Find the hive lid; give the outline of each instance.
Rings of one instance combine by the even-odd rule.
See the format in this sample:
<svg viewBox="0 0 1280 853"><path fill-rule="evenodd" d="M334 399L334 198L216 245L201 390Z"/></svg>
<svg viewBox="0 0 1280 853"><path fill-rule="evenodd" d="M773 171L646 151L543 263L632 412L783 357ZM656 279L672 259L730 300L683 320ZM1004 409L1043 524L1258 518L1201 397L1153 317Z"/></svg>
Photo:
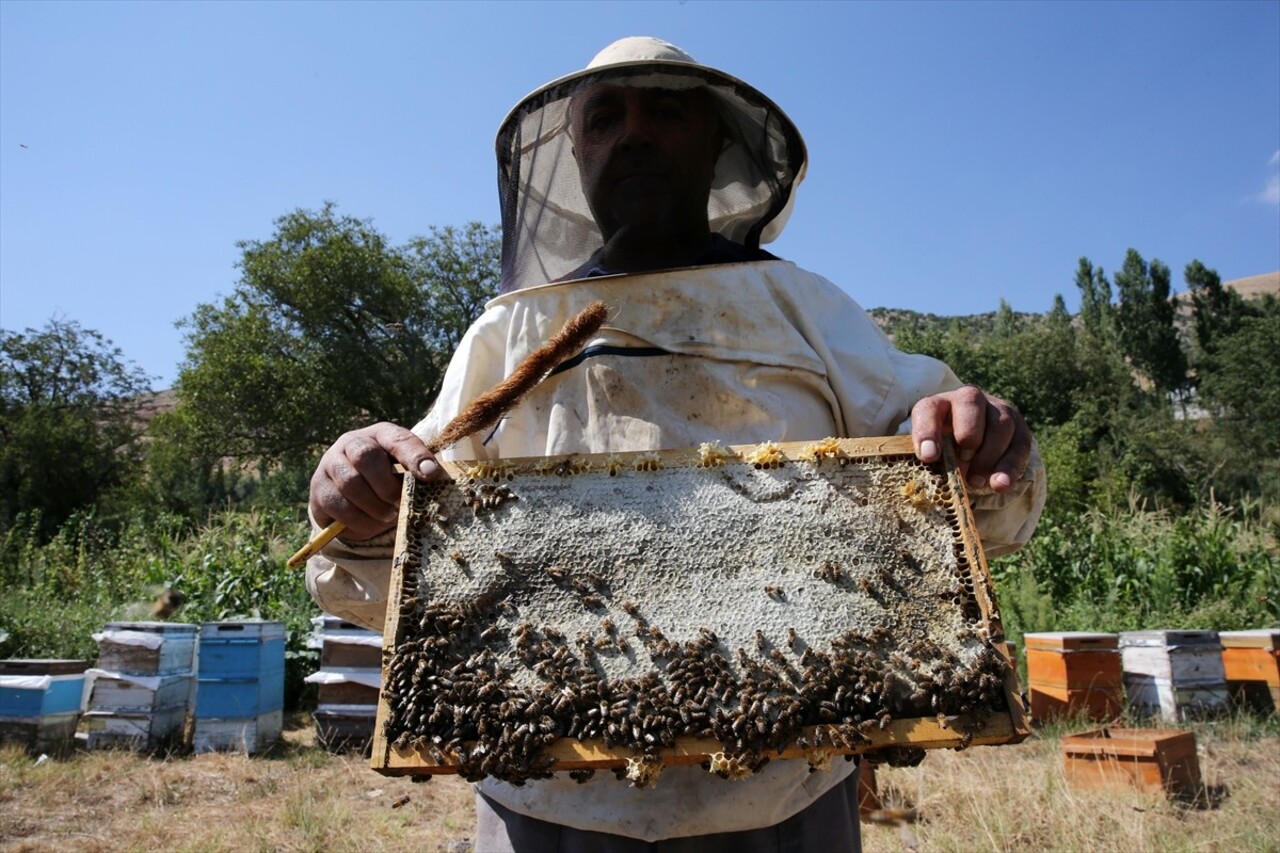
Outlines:
<svg viewBox="0 0 1280 853"><path fill-rule="evenodd" d="M152 621L116 621L106 623L104 631L131 631L169 635L189 635L194 636L198 626L192 623L183 623Z"/></svg>
<svg viewBox="0 0 1280 853"><path fill-rule="evenodd" d="M1108 727L1093 731L1065 736L1060 741L1061 749L1067 756L1105 756L1153 759L1159 756L1166 760L1179 755L1195 753L1195 736L1193 732L1164 729L1132 729Z"/></svg>
<svg viewBox="0 0 1280 853"><path fill-rule="evenodd" d="M84 672L89 666L88 661L69 659L7 659L0 661L0 675L17 675L34 676L79 674Z"/></svg>
<svg viewBox="0 0 1280 853"><path fill-rule="evenodd" d="M1067 631L1068 632L1042 632L1025 634L1023 638L1026 650L1114 650L1118 648L1118 635L1109 633L1100 633Z"/></svg>
<svg viewBox="0 0 1280 853"><path fill-rule="evenodd" d="M363 626L335 616L326 615L321 618L321 625L324 632L329 633L337 631L363 631L368 632L371 630Z"/></svg>
<svg viewBox="0 0 1280 853"><path fill-rule="evenodd" d="M1280 648L1280 629L1275 628L1263 629L1218 632L1223 648L1261 648L1275 650Z"/></svg>
<svg viewBox="0 0 1280 853"><path fill-rule="evenodd" d="M284 637L284 623L279 621L259 620L233 620L235 621L207 622L200 625L200 637L201 641L212 640L259 640L278 639Z"/></svg>
<svg viewBox="0 0 1280 853"><path fill-rule="evenodd" d="M1209 630L1149 630L1145 631L1123 632L1119 634L1119 644L1121 648L1130 647L1184 647L1193 646L1210 647L1220 645L1218 632Z"/></svg>

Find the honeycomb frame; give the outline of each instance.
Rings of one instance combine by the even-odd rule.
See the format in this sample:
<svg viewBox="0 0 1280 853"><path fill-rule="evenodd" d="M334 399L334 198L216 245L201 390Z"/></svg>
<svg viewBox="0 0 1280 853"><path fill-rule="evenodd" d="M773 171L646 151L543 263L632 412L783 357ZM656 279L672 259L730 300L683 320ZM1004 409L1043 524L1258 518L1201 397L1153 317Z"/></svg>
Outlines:
<svg viewBox="0 0 1280 853"><path fill-rule="evenodd" d="M373 769L388 775L460 774L474 780L490 776L518 784L565 770L579 780L602 768L640 785L656 780L663 765L697 763L727 779L744 778L772 759L804 759L818 769L835 756L870 752L899 764L919 760L924 749L1018 742L1029 733L981 546L951 446L932 466L915 459L909 436L730 446L713 443L685 450L442 463L449 478L425 484L406 476L388 604L383 677L372 756Z"/></svg>

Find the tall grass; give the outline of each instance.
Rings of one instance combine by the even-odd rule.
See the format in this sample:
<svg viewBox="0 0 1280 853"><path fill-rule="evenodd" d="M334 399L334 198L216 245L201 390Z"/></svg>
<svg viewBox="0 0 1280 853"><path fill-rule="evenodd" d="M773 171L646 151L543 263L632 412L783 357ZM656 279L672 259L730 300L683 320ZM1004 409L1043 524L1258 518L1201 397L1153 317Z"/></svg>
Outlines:
<svg viewBox="0 0 1280 853"><path fill-rule="evenodd" d="M314 667L315 652L305 647L311 618L319 613L305 589L303 573L285 568L286 559L309 532L292 511L228 511L211 516L203 526L194 529L179 517L135 518L116 530L100 523L91 513L75 516L48 543L39 542L37 520L30 519L7 530L0 540L0 628L9 635L0 644L0 657L63 657L93 660L98 649L92 635L110 621L151 619L151 601L166 586L182 592L186 603L171 621L198 622L261 618L286 622L286 677L288 698L296 700L303 676Z"/></svg>
<svg viewBox="0 0 1280 853"><path fill-rule="evenodd" d="M1073 519L1045 519L1029 545L1016 555L995 562L992 567L1002 612L1011 640L1034 631L1079 630L1112 632L1172 628L1229 630L1265 627L1280 623L1280 516L1274 507L1252 505L1230 508L1211 502L1176 516L1132 506L1128 512L1091 511Z"/></svg>

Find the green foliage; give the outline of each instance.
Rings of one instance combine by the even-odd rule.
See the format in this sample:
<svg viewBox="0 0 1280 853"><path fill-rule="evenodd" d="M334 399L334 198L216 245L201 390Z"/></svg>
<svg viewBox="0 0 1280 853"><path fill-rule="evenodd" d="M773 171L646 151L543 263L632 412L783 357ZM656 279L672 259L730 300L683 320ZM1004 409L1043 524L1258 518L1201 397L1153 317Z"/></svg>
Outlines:
<svg viewBox="0 0 1280 853"><path fill-rule="evenodd" d="M1271 298L1251 316L1240 317L1231 332L1214 338L1214 354L1210 362L1211 369L1201 379L1200 390L1204 401L1214 409L1218 422L1243 445L1251 448L1260 460L1274 459L1280 451L1280 432L1276 426L1280 421L1280 371L1276 367L1280 362L1280 303Z"/></svg>
<svg viewBox="0 0 1280 853"><path fill-rule="evenodd" d="M110 621L149 619L152 598L166 586L182 593L186 601L174 621L199 622L259 618L284 621L287 632L286 671L290 697L295 701L304 675L315 669L315 653L304 645L312 617L319 612L306 591L303 573L285 568L285 559L309 533L293 511L222 511L194 530L186 520L173 516L137 517L117 532L102 525L91 513L75 516L47 543L40 542L34 521L8 529L0 543L0 584L7 592L0 599L0 629L10 634L0 647L0 656L96 658L96 644L91 635Z"/></svg>
<svg viewBox="0 0 1280 853"><path fill-rule="evenodd" d="M206 466L223 457L272 463L308 461L340 434L356 426L381 419L410 425L420 419L437 390L447 361L465 329L497 288L499 239L494 231L474 223L463 229L443 228L402 248L393 247L369 222L338 214L331 203L318 212L300 210L278 219L272 239L242 242L241 278L234 293L219 305L203 304L184 321L189 349L178 379L180 426L175 432L184 439L190 455Z"/></svg>
<svg viewBox="0 0 1280 853"><path fill-rule="evenodd" d="M1192 302L1194 338L1197 349L1197 363L1213 354L1220 339L1237 331L1241 319L1248 311L1242 297L1234 291L1223 287L1217 271L1206 267L1198 260L1193 260L1184 268L1184 277Z"/></svg>
<svg viewBox="0 0 1280 853"><path fill-rule="evenodd" d="M1185 385L1187 364L1175 324L1176 307L1171 297L1170 271L1166 265L1154 259L1149 266L1135 249L1129 249L1121 271L1114 276L1119 298L1116 313L1120 346L1134 367L1147 376L1158 391L1171 392L1179 390Z"/></svg>
<svg viewBox="0 0 1280 853"><path fill-rule="evenodd" d="M1112 295L1111 286L1101 267L1095 268L1087 257L1080 257L1075 278L1075 283L1080 293L1081 303L1080 317L1085 334L1099 342L1114 341L1116 333L1114 308L1111 303Z"/></svg>
<svg viewBox="0 0 1280 853"><path fill-rule="evenodd" d="M28 329L23 333L0 332L0 530L14 523L20 514L29 514L41 537L49 537L76 511L96 501L114 504L138 467L140 424L137 414L148 388L148 377L98 333L71 321L51 320L42 330Z"/></svg>
<svg viewBox="0 0 1280 853"><path fill-rule="evenodd" d="M1275 623L1280 617L1280 549L1277 544L1280 523L1273 510L1254 503L1231 508L1208 502L1180 515L1131 509L1111 512L1092 510L1073 519L1063 516L1045 519L1030 543L1020 552L997 561L992 565L1006 626L1018 635L1036 631L1081 630L1113 632L1155 628L1247 629Z"/></svg>

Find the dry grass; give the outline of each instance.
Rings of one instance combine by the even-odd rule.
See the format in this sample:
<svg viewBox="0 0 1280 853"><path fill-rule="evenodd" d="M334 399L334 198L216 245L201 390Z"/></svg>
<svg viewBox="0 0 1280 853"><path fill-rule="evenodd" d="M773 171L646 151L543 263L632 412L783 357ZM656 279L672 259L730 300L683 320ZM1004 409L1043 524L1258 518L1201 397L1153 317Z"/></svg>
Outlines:
<svg viewBox="0 0 1280 853"><path fill-rule="evenodd" d="M1232 722L1195 726L1203 791L1198 800L1187 803L1136 790L1080 791L1066 785L1059 736L1097 728L1097 724L1057 725L1016 746L932 752L918 768L880 768L877 785L886 804L915 806L920 817L908 834L897 828L864 825L864 849L869 853L903 852L912 833L921 851L1275 851L1280 848L1280 740L1272 724L1263 731L1247 717Z"/></svg>
<svg viewBox="0 0 1280 853"><path fill-rule="evenodd" d="M458 851L474 829L471 789L455 778L440 777L425 785L374 774L359 755L332 755L312 746L309 728L288 732L286 746L267 758L220 754L159 759L114 752L77 753L36 766L30 756L12 748L0 752L0 851L185 851ZM898 853L914 841L921 851L1035 850L1088 851L1275 851L1280 845L1280 740L1274 722L1263 728L1247 719L1196 728L1201 772L1214 802L1188 805L1133 791L1099 793L1071 790L1064 781L1057 737L1069 727L1046 730L1020 746L932 752L919 768L879 770L880 793L887 801L917 807L920 820L905 834L898 828L864 825L864 849ZM407 795L409 802L398 808L392 806Z"/></svg>
<svg viewBox="0 0 1280 853"><path fill-rule="evenodd" d="M332 755L312 745L312 730L286 731L286 745L269 756L252 758L228 753L158 759L112 751L82 752L35 767L30 756L10 748L0 752L0 851L115 851L119 850L210 851L425 851L452 849L449 843L469 837L474 829L471 788L457 779L443 778L424 784L376 775L358 754ZM406 796L410 801L398 807L392 806Z"/></svg>

